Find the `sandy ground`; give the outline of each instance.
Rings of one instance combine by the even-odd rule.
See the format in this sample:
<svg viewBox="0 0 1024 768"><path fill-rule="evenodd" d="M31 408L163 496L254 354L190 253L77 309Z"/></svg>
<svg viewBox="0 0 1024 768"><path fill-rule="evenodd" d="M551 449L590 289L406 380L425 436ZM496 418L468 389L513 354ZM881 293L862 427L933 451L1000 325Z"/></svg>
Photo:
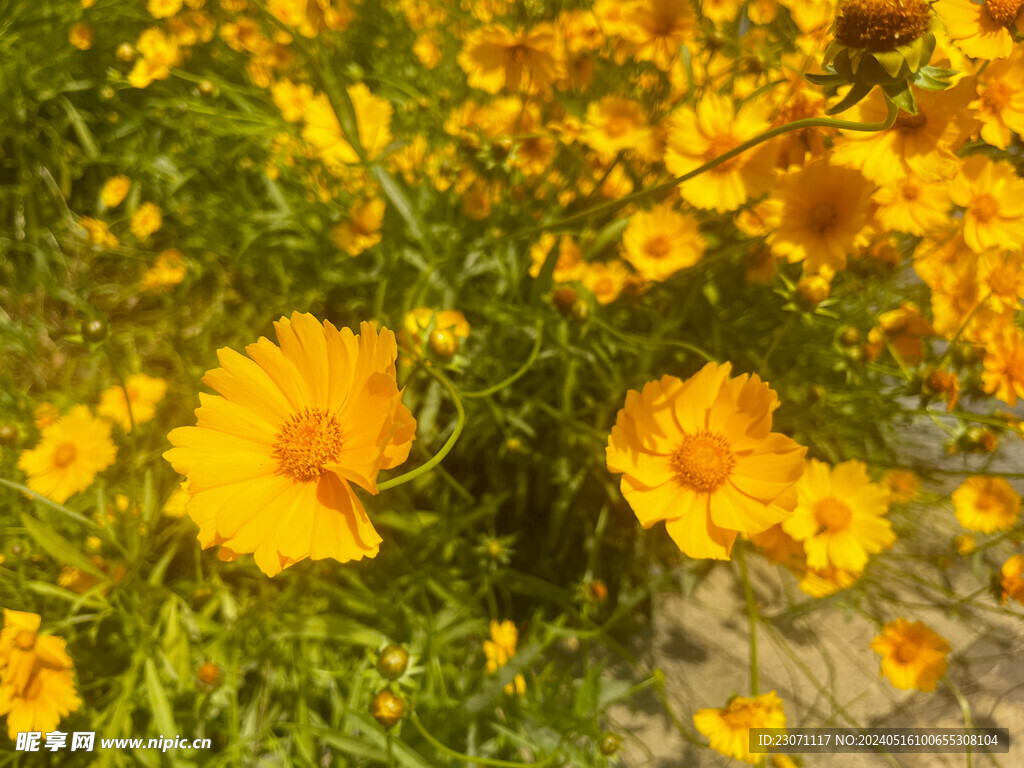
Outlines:
<svg viewBox="0 0 1024 768"><path fill-rule="evenodd" d="M765 621L757 636L761 692L775 690L783 700L789 727L853 726L963 727L966 713L951 690L942 684L932 693L900 691L879 675L879 657L868 646L878 630L871 618L837 601L798 618L778 618ZM970 558L954 558L951 566L941 571L918 557L889 561L905 572L873 573L905 604L865 606L872 613L924 621L951 643L949 678L965 699L974 725L1010 728L1011 752L993 756L975 754L971 763L964 754L819 754L799 756L800 765L835 768L991 766L1024 768L1024 610L1012 603L1015 616L967 605L958 617L932 607L928 591L914 585L915 574L962 596L976 591L985 584L971 571ZM657 596L649 629L633 646L643 665L664 671L668 701L679 720L692 731L692 715L698 708L722 706L732 694L749 694L749 626L735 562L716 564L689 594L668 593ZM653 692L647 690L630 705L611 710L609 726L627 735L621 757L623 765L639 768L664 768L743 765L684 739ZM769 618L806 599L790 574L756 556L748 559L759 612ZM930 424L912 428L906 436L907 463L963 470L964 458L937 458L936 429ZM932 504L912 510L926 531L924 540L948 551L951 536L962 531L948 506ZM989 470L1024 472L1024 443L1011 437ZM947 495L962 479L953 475L931 489ZM998 601L982 593L976 602L998 609ZM970 456L967 466L975 469L983 459Z"/></svg>

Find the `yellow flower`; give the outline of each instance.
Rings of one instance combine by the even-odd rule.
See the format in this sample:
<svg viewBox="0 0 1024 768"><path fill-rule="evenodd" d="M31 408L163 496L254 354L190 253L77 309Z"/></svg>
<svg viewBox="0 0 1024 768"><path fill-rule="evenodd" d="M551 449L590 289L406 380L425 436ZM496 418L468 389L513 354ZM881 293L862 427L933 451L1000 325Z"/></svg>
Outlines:
<svg viewBox="0 0 1024 768"><path fill-rule="evenodd" d="M808 33L818 30L822 30L828 25L832 23L836 15L837 0L779 0L779 4L785 7L789 10L794 21L802 32Z"/></svg>
<svg viewBox="0 0 1024 768"><path fill-rule="evenodd" d="M756 376L745 375L730 379L731 365L710 363L685 382L669 374L646 384L641 392L629 391L605 449L608 471L623 474L620 489L644 528L664 519L669 534L686 556L697 558L728 559L737 533L756 534L789 517L796 502L795 483L802 473L805 449L783 434L770 432L773 411L780 405L774 392Z"/></svg>
<svg viewBox="0 0 1024 768"><path fill-rule="evenodd" d="M694 42L697 20L693 7L688 0L638 0L638 2L623 5L623 21L618 33L635 47L633 56L639 61L652 61L661 71L668 71L678 55L682 45Z"/></svg>
<svg viewBox="0 0 1024 768"><path fill-rule="evenodd" d="M952 499L958 520L964 528L984 533L1009 530L1014 527L1020 517L1021 507L1021 498L1004 478L991 476L973 476L966 479L952 494Z"/></svg>
<svg viewBox="0 0 1024 768"><path fill-rule="evenodd" d="M579 248L574 239L569 234L565 234L560 237L558 256L552 279L556 282L565 282L579 279L584 269L582 258ZM556 236L549 232L544 232L538 242L530 248L531 264L529 274L533 277L538 277L556 240Z"/></svg>
<svg viewBox="0 0 1024 768"><path fill-rule="evenodd" d="M133 374L126 379L127 398L123 388L119 385L111 386L101 394L100 404L97 409L97 414L117 424L127 432L131 431L133 421L136 426L151 421L155 414L156 404L166 395L167 385L163 379L150 377L144 374Z"/></svg>
<svg viewBox="0 0 1024 768"><path fill-rule="evenodd" d="M110 178L105 182L101 190L101 200L103 205L107 208L115 208L123 201L131 187L131 179L123 175L118 175Z"/></svg>
<svg viewBox="0 0 1024 768"><path fill-rule="evenodd" d="M162 19L176 15L181 9L183 4L183 0L147 0L147 10L153 18Z"/></svg>
<svg viewBox="0 0 1024 768"><path fill-rule="evenodd" d="M631 216L622 237L623 256L645 280L662 281L679 270L693 265L699 261L704 254L705 244L700 234L698 222L693 216L674 211L669 203L665 203L649 211L638 212Z"/></svg>
<svg viewBox="0 0 1024 768"><path fill-rule="evenodd" d="M555 32L552 24L542 23L527 31L521 28L514 32L501 24L492 24L473 31L467 36L457 61L467 76L469 86L494 94L502 90L547 93L554 82L564 76L564 63L557 49Z"/></svg>
<svg viewBox="0 0 1024 768"><path fill-rule="evenodd" d="M721 754L752 764L757 763L763 758L763 754L751 754L749 750L749 732L751 728L785 728L786 722L783 703L774 690L754 698L735 696L723 708L706 708L698 710L693 717L695 728L708 739L710 747Z"/></svg>
<svg viewBox="0 0 1024 768"><path fill-rule="evenodd" d="M886 231L901 232L921 236L937 230L948 224L951 202L947 186L939 183L928 183L910 174L885 183L874 192L872 199L878 206L875 216L878 222Z"/></svg>
<svg viewBox="0 0 1024 768"><path fill-rule="evenodd" d="M140 206L131 217L130 230L140 241L145 241L151 235L162 227L163 221L161 210L157 205L151 202L147 202Z"/></svg>
<svg viewBox="0 0 1024 768"><path fill-rule="evenodd" d="M68 33L68 40L77 50L85 51L91 48L94 41L94 34L91 25L85 22L77 22L70 27Z"/></svg>
<svg viewBox="0 0 1024 768"><path fill-rule="evenodd" d="M785 257L791 262L803 262L805 271L813 273L827 267L837 271L845 268L847 255L867 242L867 227L870 223L871 193L873 185L857 170L830 167L824 157L812 161L805 166L784 176L777 189L764 205L764 214L770 228L767 241L774 254Z"/></svg>
<svg viewBox="0 0 1024 768"><path fill-rule="evenodd" d="M4 609L4 627L0 634L0 716L6 715L8 735L13 741L18 733L35 731L46 733L56 730L61 718L77 710L82 704L75 691L73 676L73 662L65 651L66 642L62 638L38 635L41 617L35 614Z"/></svg>
<svg viewBox="0 0 1024 768"><path fill-rule="evenodd" d="M681 176L710 161L769 128L769 122L763 99L747 102L736 114L731 98L708 92L695 108L682 107L673 112L669 120L664 162L670 173ZM774 150L768 144L743 153L678 186L684 200L697 207L725 212L738 209L750 198L766 190L771 182Z"/></svg>
<svg viewBox="0 0 1024 768"><path fill-rule="evenodd" d="M33 409L33 418L36 428L41 431L58 421L61 415L57 406L49 402L41 402Z"/></svg>
<svg viewBox="0 0 1024 768"><path fill-rule="evenodd" d="M1014 554L1005 561L1001 569L1002 604L1005 604L1010 597L1024 606L1024 554Z"/></svg>
<svg viewBox="0 0 1024 768"><path fill-rule="evenodd" d="M812 597L819 598L826 597L852 585L861 577L861 571L851 571L840 569L830 565L823 569L806 568L801 577L798 586L801 591Z"/></svg>
<svg viewBox="0 0 1024 768"><path fill-rule="evenodd" d="M139 286L140 291L151 293L157 293L169 290L181 283L184 278L187 269L183 254L178 249L168 249L159 253L153 265L145 272L140 281Z"/></svg>
<svg viewBox="0 0 1024 768"><path fill-rule="evenodd" d="M143 31L135 47L142 56L135 64L128 77L129 83L136 88L146 88L153 80L166 79L170 74L170 68L180 63L180 50L176 39L166 36L157 26Z"/></svg>
<svg viewBox="0 0 1024 768"><path fill-rule="evenodd" d="M297 122L301 120L314 96L312 87L306 83L294 84L289 78L274 83L271 87L272 98L285 120L289 122Z"/></svg>
<svg viewBox="0 0 1024 768"><path fill-rule="evenodd" d="M984 369L982 376L984 392L995 393L996 397L1012 407L1016 404L1018 397L1024 398L1024 332L1015 328L1007 328L1002 333L997 335L987 347L983 361Z"/></svg>
<svg viewBox="0 0 1024 768"><path fill-rule="evenodd" d="M180 518L187 515L187 508L190 498L187 488L187 483L182 483L179 487L174 490L165 503L162 509L163 514L173 518Z"/></svg>
<svg viewBox="0 0 1024 768"><path fill-rule="evenodd" d="M303 117L306 124L302 132L302 137L315 148L329 170L335 174L343 174L345 165L360 163L359 156L343 135L340 124L326 95L321 93L311 98L305 106ZM363 83L357 83L347 89L356 117L358 139L369 160L376 159L391 141L390 121L394 109L387 100L373 95Z"/></svg>
<svg viewBox="0 0 1024 768"><path fill-rule="evenodd" d="M113 248L118 246L119 242L116 236L111 233L107 224L100 220L89 217L82 217L78 223L86 232L87 239L93 244L108 248Z"/></svg>
<svg viewBox="0 0 1024 768"><path fill-rule="evenodd" d="M444 310L436 311L428 307L417 307L406 314L399 340L401 347L413 357L419 357L422 353L422 347L425 342L424 334L429 333L428 341L435 353L444 358L451 358L470 334L470 325L462 312L458 310Z"/></svg>
<svg viewBox="0 0 1024 768"><path fill-rule="evenodd" d="M985 59L1000 59L1008 57L1013 49L1013 31L1024 3L1020 0L988 0L983 3L976 3L971 0L938 0L933 7L956 46L968 56Z"/></svg>
<svg viewBox="0 0 1024 768"><path fill-rule="evenodd" d="M961 534L954 537L953 542L955 548L958 554L962 556L966 556L975 550L976 546L976 542L974 536L970 534Z"/></svg>
<svg viewBox="0 0 1024 768"><path fill-rule="evenodd" d="M910 622L904 619L898 619L886 624L879 635L872 641L871 648L882 657L880 674L886 674L893 686L904 690L915 689L927 692L934 690L938 679L945 673L948 666L946 657L950 649L947 641L921 622Z"/></svg>
<svg viewBox="0 0 1024 768"><path fill-rule="evenodd" d="M889 491L891 502L903 504L912 501L917 495L920 485L920 478L911 470L889 470L881 477L881 485Z"/></svg>
<svg viewBox="0 0 1024 768"><path fill-rule="evenodd" d="M1017 45L1008 59L993 62L979 75L977 83L978 98L969 105L976 110L982 123L981 136L985 142L1001 149L1007 149L1011 142L1013 133L1024 134L1024 51Z"/></svg>
<svg viewBox="0 0 1024 768"><path fill-rule="evenodd" d="M496 673L499 667L504 667L515 654L518 638L518 631L514 623L507 620L500 623L492 620L490 624L490 630L491 640L484 640L483 649L485 654L487 671L492 674ZM511 695L517 693L521 695L525 693L525 679L522 674L517 674L512 682L508 683L505 687L506 694Z"/></svg>
<svg viewBox="0 0 1024 768"><path fill-rule="evenodd" d="M963 225L964 242L976 253L995 247L1018 251L1024 244L1024 180L1019 177L1011 163L1004 161L992 161L982 155L973 155L964 162L960 173L950 184L950 195L955 204L964 208Z"/></svg>
<svg viewBox="0 0 1024 768"><path fill-rule="evenodd" d="M607 262L596 262L584 263L581 279L585 287L592 292L600 305L608 305L617 299L630 278L630 272L622 261L615 259Z"/></svg>
<svg viewBox="0 0 1024 768"><path fill-rule="evenodd" d="M58 503L63 503L71 496L90 487L97 473L113 464L117 450L110 436L110 424L105 420L93 417L85 405L77 405L68 414L43 430L41 440L35 448L22 452L17 466L29 475L28 487Z"/></svg>
<svg viewBox="0 0 1024 768"><path fill-rule="evenodd" d="M636 149L649 151L652 140L652 134L641 104L633 100L612 96L608 96L595 103L589 104L586 115L586 123L581 137L582 141L595 150L603 163L611 162L620 151Z"/></svg>
<svg viewBox="0 0 1024 768"><path fill-rule="evenodd" d="M442 57L442 50L439 43L440 39L438 35L432 32L418 34L412 49L418 60L421 64L429 70L436 68L440 62Z"/></svg>
<svg viewBox="0 0 1024 768"><path fill-rule="evenodd" d="M335 245L350 256L357 256L364 251L380 242L382 238L381 228L385 209L385 202L379 198L372 198L353 205L348 220L336 226L332 231L332 238Z"/></svg>
<svg viewBox="0 0 1024 768"><path fill-rule="evenodd" d="M865 464L855 460L840 463L831 469L826 463L811 459L797 485L798 503L792 516L782 522L783 530L795 539L804 542L808 568L822 570L831 567L858 573L864 569L869 556L891 547L895 540L891 525L884 515L888 513L889 495L884 488L870 482Z"/></svg>
<svg viewBox="0 0 1024 768"><path fill-rule="evenodd" d="M247 357L227 348L218 351L221 367L207 372L203 380L221 395L201 395L197 426L174 429L168 437L174 447L163 455L189 482L189 514L199 526L199 540L203 548L221 545L220 559L232 560L251 551L259 568L270 577L306 558L344 561L376 556L381 540L350 482L376 495L378 472L406 461L417 423L403 404L395 379L396 342L393 332L362 322L359 336L326 321L321 325L312 315L295 313L274 323L281 347L264 338L246 347Z"/></svg>

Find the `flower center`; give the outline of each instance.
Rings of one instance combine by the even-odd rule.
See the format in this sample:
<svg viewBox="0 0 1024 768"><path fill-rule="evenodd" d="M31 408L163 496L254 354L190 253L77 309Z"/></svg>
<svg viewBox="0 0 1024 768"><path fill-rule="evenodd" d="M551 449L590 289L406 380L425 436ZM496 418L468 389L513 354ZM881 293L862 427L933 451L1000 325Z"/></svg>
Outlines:
<svg viewBox="0 0 1024 768"><path fill-rule="evenodd" d="M984 7L988 12L989 16L996 22L1001 25L1007 27L1011 26L1015 21L1021 10L1024 1L1020 0L986 0Z"/></svg>
<svg viewBox="0 0 1024 768"><path fill-rule="evenodd" d="M722 718L732 731L736 731L749 729L753 723L753 709L750 704L735 700L722 710Z"/></svg>
<svg viewBox="0 0 1024 768"><path fill-rule="evenodd" d="M726 438L719 433L703 430L694 435L686 434L670 459L670 465L678 482L698 492L712 492L722 485L729 476L736 463L736 459Z"/></svg>
<svg viewBox="0 0 1024 768"><path fill-rule="evenodd" d="M517 66L523 65L527 56L527 50L525 46L521 45L515 45L508 49L508 59L511 64Z"/></svg>
<svg viewBox="0 0 1024 768"><path fill-rule="evenodd" d="M927 118L923 112L919 112L915 115L900 111L895 123L895 128L905 133L914 132L922 128L927 122Z"/></svg>
<svg viewBox="0 0 1024 768"><path fill-rule="evenodd" d="M852 510L846 503L833 497L827 497L815 503L814 512L819 525L831 532L842 530L848 525L852 517Z"/></svg>
<svg viewBox="0 0 1024 768"><path fill-rule="evenodd" d="M276 436L273 455L279 462L279 471L300 482L307 482L318 479L322 473L324 465L333 461L340 452L342 445L342 430L333 413L319 408L307 408L291 416Z"/></svg>
<svg viewBox="0 0 1024 768"><path fill-rule="evenodd" d="M999 207L997 202L992 195L985 193L975 198L971 207L971 211L975 218L981 223L987 223L998 215Z"/></svg>
<svg viewBox="0 0 1024 768"><path fill-rule="evenodd" d="M14 643L21 651L28 651L34 648L37 636L35 632L28 630L22 630L15 636Z"/></svg>
<svg viewBox="0 0 1024 768"><path fill-rule="evenodd" d="M999 81L989 81L981 98L982 103L987 110L997 113L1001 112L1010 102L1013 94L1010 88L1006 83Z"/></svg>
<svg viewBox="0 0 1024 768"><path fill-rule="evenodd" d="M704 159L705 163L710 162L721 155L737 146L738 142L730 136L720 136L710 139L708 148L704 155ZM739 159L739 155L720 164L710 171L711 173L720 175L728 172L737 166Z"/></svg>
<svg viewBox="0 0 1024 768"><path fill-rule="evenodd" d="M822 234L834 224L838 217L838 213L834 205L829 202L822 202L815 205L810 209L807 222L808 229L817 234Z"/></svg>
<svg viewBox="0 0 1024 768"><path fill-rule="evenodd" d="M611 117L607 122L605 132L609 137L616 138L620 137L626 134L629 129L629 121L620 116Z"/></svg>
<svg viewBox="0 0 1024 768"><path fill-rule="evenodd" d="M920 193L919 187L915 184L911 182L908 182L904 184L902 191L904 199L909 201L913 201L917 199Z"/></svg>
<svg viewBox="0 0 1024 768"><path fill-rule="evenodd" d="M905 639L896 646L894 652L894 656L897 661L902 664L908 664L916 660L920 654L920 649L917 643L910 639Z"/></svg>
<svg viewBox="0 0 1024 768"><path fill-rule="evenodd" d="M668 254L671 246L668 238L663 235L656 235L647 240L644 246L644 250L649 257L656 259L662 258Z"/></svg>
<svg viewBox="0 0 1024 768"><path fill-rule="evenodd" d="M56 467L63 468L69 465L75 460L77 453L76 446L72 443L66 442L60 444L56 449L53 455L53 462Z"/></svg>
<svg viewBox="0 0 1024 768"><path fill-rule="evenodd" d="M835 36L836 40L849 47L866 49L873 52L889 51L902 44L910 42L926 33L930 20L930 7L927 0L847 0L839 6L836 19Z"/></svg>

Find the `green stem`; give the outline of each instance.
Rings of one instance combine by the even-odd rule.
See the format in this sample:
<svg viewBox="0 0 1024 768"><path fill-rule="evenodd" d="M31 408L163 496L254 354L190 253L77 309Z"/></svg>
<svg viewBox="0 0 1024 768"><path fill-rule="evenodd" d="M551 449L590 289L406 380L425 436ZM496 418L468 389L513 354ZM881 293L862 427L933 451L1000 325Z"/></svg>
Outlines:
<svg viewBox="0 0 1024 768"><path fill-rule="evenodd" d="M646 197L669 190L718 166L756 146L784 134L814 127L821 127L864 132L879 132L891 128L895 123L898 113L898 106L887 100L887 114L884 120L877 123L862 123L838 120L830 118L805 118L778 126L754 137L687 173L656 185L608 202L600 206L574 214L553 223L521 231L520 235L532 235L539 232L552 231L568 228L597 214L612 212Z"/></svg>
<svg viewBox="0 0 1024 768"><path fill-rule="evenodd" d="M457 420L456 425L451 435L438 452L430 459L422 465L403 474L378 484L378 490L386 490L409 482L430 471L444 459L454 446L460 436L465 424L466 417L464 408L461 399L449 379L443 374L431 367L426 367L424 370L444 386L451 397L457 413Z"/></svg>
<svg viewBox="0 0 1024 768"><path fill-rule="evenodd" d="M504 760L471 755L458 752L444 745L429 733L420 722L416 714L411 712L408 719L424 739L434 747L440 753L462 762L493 766L497 768L523 768L527 766L536 767L547 765L556 761L562 756L557 752L553 753L542 761L530 763Z"/></svg>
<svg viewBox="0 0 1024 768"><path fill-rule="evenodd" d="M391 731L387 730L385 734L386 738L386 743L387 763L390 768L394 768L393 739Z"/></svg>
<svg viewBox="0 0 1024 768"><path fill-rule="evenodd" d="M757 612L752 586L749 579L744 550L741 544L737 549L737 559L743 584L749 623L750 639L750 688L751 696L755 697L759 695L759 675L757 657L757 640L756 636Z"/></svg>
<svg viewBox="0 0 1024 768"><path fill-rule="evenodd" d="M539 318L535 324L536 336L533 348L525 362L512 374L500 382L484 389L472 391L464 391L460 393L463 398L481 398L497 393L523 376L532 366L536 361L540 353L542 342L543 321Z"/></svg>

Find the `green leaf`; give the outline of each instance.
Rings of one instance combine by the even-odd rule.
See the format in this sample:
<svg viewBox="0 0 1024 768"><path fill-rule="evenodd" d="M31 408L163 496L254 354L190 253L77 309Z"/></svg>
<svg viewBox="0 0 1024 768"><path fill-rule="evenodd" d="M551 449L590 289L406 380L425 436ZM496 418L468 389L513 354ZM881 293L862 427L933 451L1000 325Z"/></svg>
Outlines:
<svg viewBox="0 0 1024 768"><path fill-rule="evenodd" d="M906 62L903 54L898 51L894 50L892 51L885 51L872 54L874 58L891 77L897 77Z"/></svg>
<svg viewBox="0 0 1024 768"><path fill-rule="evenodd" d="M165 736L176 735L176 727L170 704L165 691L160 680L154 659L150 657L145 660L145 684L154 726L156 731Z"/></svg>
<svg viewBox="0 0 1024 768"><path fill-rule="evenodd" d="M23 512L22 521L29 535L38 543L40 547L61 564L72 566L105 582L110 583L108 575L98 568L82 553L52 529Z"/></svg>
<svg viewBox="0 0 1024 768"><path fill-rule="evenodd" d="M901 109L909 114L916 115L917 111L916 103L909 83L905 82L895 86L884 86L883 90L888 100L895 104Z"/></svg>

